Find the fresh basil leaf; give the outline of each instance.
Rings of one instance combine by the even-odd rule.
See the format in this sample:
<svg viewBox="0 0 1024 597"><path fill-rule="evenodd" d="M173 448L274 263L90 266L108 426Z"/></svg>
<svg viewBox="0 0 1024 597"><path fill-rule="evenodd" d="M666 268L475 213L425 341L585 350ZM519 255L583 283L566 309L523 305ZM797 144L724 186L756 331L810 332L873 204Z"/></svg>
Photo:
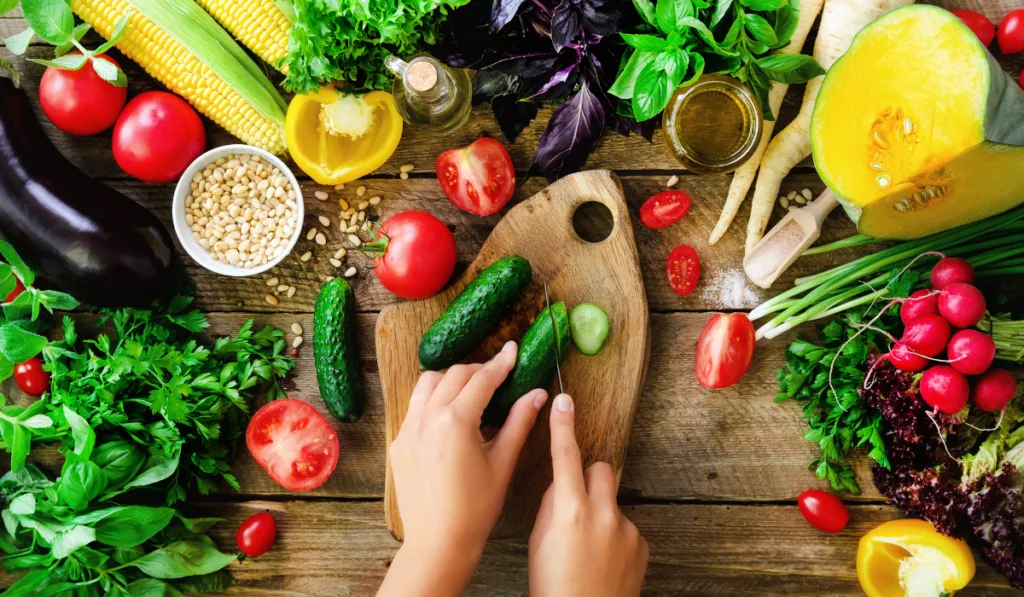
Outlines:
<svg viewBox="0 0 1024 597"><path fill-rule="evenodd" d="M68 0L22 0L21 4L25 20L37 35L44 41L52 45L59 45L68 41L72 37L74 26L74 19Z"/></svg>
<svg viewBox="0 0 1024 597"><path fill-rule="evenodd" d="M30 493L26 493L15 498L9 503L8 508L11 513L22 516L35 514L36 508L36 498L34 494Z"/></svg>
<svg viewBox="0 0 1024 597"><path fill-rule="evenodd" d="M178 519L189 532L200 534L205 533L218 523L224 522L224 519L215 517L193 518L188 518L178 513L175 514Z"/></svg>
<svg viewBox="0 0 1024 597"><path fill-rule="evenodd" d="M764 12L771 12L788 5L789 0L739 0L739 3L743 6L752 10Z"/></svg>
<svg viewBox="0 0 1024 597"><path fill-rule="evenodd" d="M664 110L675 88L666 73L659 68L655 62L649 62L641 71L637 79L632 100L635 118L639 121L645 121L655 117Z"/></svg>
<svg viewBox="0 0 1024 597"><path fill-rule="evenodd" d="M21 363L39 354L47 343L47 338L27 330L17 323L0 324L0 351L10 362Z"/></svg>
<svg viewBox="0 0 1024 597"><path fill-rule="evenodd" d="M779 41L772 26L765 18L757 14L751 13L745 14L745 26L747 31L752 35L754 39L768 46L771 46ZM761 52L754 52L756 54Z"/></svg>
<svg viewBox="0 0 1024 597"><path fill-rule="evenodd" d="M633 0L633 3L636 10L647 24L653 27L657 28L657 18L654 4L649 0Z"/></svg>
<svg viewBox="0 0 1024 597"><path fill-rule="evenodd" d="M694 7L691 0L659 0L656 5L656 17L658 29L667 35L669 33L674 31L682 34L688 26L684 24L683 20L694 16L695 12Z"/></svg>
<svg viewBox="0 0 1024 597"><path fill-rule="evenodd" d="M164 480L171 476L178 468L179 463L180 451L178 451L170 458L160 453L150 454L142 468L142 472L130 482L124 485L121 491L133 488L151 485Z"/></svg>
<svg viewBox="0 0 1024 597"><path fill-rule="evenodd" d="M222 553L214 547L198 540L188 540L173 543L151 552L135 560L130 564L151 577L162 579L175 579L216 572L236 560L236 556Z"/></svg>
<svg viewBox="0 0 1024 597"><path fill-rule="evenodd" d="M48 415L38 414L23 420L19 420L20 424L31 429L45 429L53 427L53 422Z"/></svg>
<svg viewBox="0 0 1024 597"><path fill-rule="evenodd" d="M712 15L710 22L710 26L713 27L717 26L727 15L733 4L733 0L717 0L714 13Z"/></svg>
<svg viewBox="0 0 1024 597"><path fill-rule="evenodd" d="M738 52L729 49L717 43L712 32L703 22L696 18L689 17L681 20L682 24L691 28L697 32L698 37L716 53L726 56L737 56Z"/></svg>
<svg viewBox="0 0 1024 597"><path fill-rule="evenodd" d="M114 47L122 35L131 15L131 9L128 12L120 17L116 23L110 38L93 51L93 55L100 55L104 54Z"/></svg>
<svg viewBox="0 0 1024 597"><path fill-rule="evenodd" d="M0 15L4 15L12 10L18 6L19 0L0 0Z"/></svg>
<svg viewBox="0 0 1024 597"><path fill-rule="evenodd" d="M27 50L34 35L33 29L29 28L20 33L10 36L4 40L4 44L8 51L15 55L23 55Z"/></svg>
<svg viewBox="0 0 1024 597"><path fill-rule="evenodd" d="M642 68L649 62L657 58L658 54L651 52L633 51L629 58L625 63L613 84L608 91L613 96L623 99L632 99L636 80Z"/></svg>
<svg viewBox="0 0 1024 597"><path fill-rule="evenodd" d="M573 0L561 0L555 7L551 17L550 33L552 42L556 51L560 51L565 47L571 44L582 33L581 20L581 15L577 5Z"/></svg>
<svg viewBox="0 0 1024 597"><path fill-rule="evenodd" d="M172 581L172 584L180 590L187 593L215 593L225 591L236 584L234 578L225 570L221 570L210 574L194 576Z"/></svg>
<svg viewBox="0 0 1024 597"><path fill-rule="evenodd" d="M87 545L95 540L95 532L90 528L85 526L77 525L67 530L57 533L52 543L52 548L51 553L55 559L63 559L80 547Z"/></svg>
<svg viewBox="0 0 1024 597"><path fill-rule="evenodd" d="M824 75L826 72L812 56L797 54L775 54L756 59L757 65L770 79L788 84L797 84L804 83L816 77Z"/></svg>
<svg viewBox="0 0 1024 597"><path fill-rule="evenodd" d="M143 451L133 442L122 440L118 440L101 444L95 448L91 458L106 474L108 482L108 489L117 489L133 478L141 468L145 459Z"/></svg>
<svg viewBox="0 0 1024 597"><path fill-rule="evenodd" d="M8 379L13 375L14 371L14 363L7 359L4 355L0 354L0 383L4 380Z"/></svg>
<svg viewBox="0 0 1024 597"><path fill-rule="evenodd" d="M555 110L539 142L534 163L551 181L577 171L584 165L586 159L601 136L605 127L605 110L600 98L590 91L589 83L584 81L577 92Z"/></svg>
<svg viewBox="0 0 1024 597"><path fill-rule="evenodd" d="M77 413L64 404L63 409L63 414L70 427L74 444L74 453L80 456L84 459L89 459L92 453L96 437L94 431L87 421Z"/></svg>
<svg viewBox="0 0 1024 597"><path fill-rule="evenodd" d="M63 311L69 311L79 307L79 302L67 293L50 290L43 290L39 292L39 298L41 305L51 313L56 310Z"/></svg>
<svg viewBox="0 0 1024 597"><path fill-rule="evenodd" d="M778 10L775 14L774 29L778 41L770 49L779 49L788 45L799 23L799 6L794 4L795 0L791 0L789 5Z"/></svg>
<svg viewBox="0 0 1024 597"><path fill-rule="evenodd" d="M89 61L87 56L80 54L66 54L52 60L36 59L29 59L29 61L45 66L57 68L63 70L76 71L80 69Z"/></svg>
<svg viewBox="0 0 1024 597"><path fill-rule="evenodd" d="M657 67L664 71L671 81L675 82L677 87L682 81L689 66L690 61L688 52L677 48L670 51L661 53L656 60Z"/></svg>
<svg viewBox="0 0 1024 597"><path fill-rule="evenodd" d="M166 528L175 515L175 509L164 507L121 506L90 513L73 519L74 524L89 524L96 530L96 540L101 543L115 547L129 548L141 545Z"/></svg>
<svg viewBox="0 0 1024 597"><path fill-rule="evenodd" d="M33 594L46 579L52 574L49 569L44 568L31 571L27 573L12 584L3 593L4 597L23 597Z"/></svg>
<svg viewBox="0 0 1024 597"><path fill-rule="evenodd" d="M106 486L105 474L96 464L74 453L65 455L65 462L58 485L57 494L60 500L74 511L79 511L85 508L102 493Z"/></svg>
<svg viewBox="0 0 1024 597"><path fill-rule="evenodd" d="M184 597L184 594L164 581L152 578L144 578L133 581L127 585L128 593L133 597Z"/></svg>
<svg viewBox="0 0 1024 597"><path fill-rule="evenodd" d="M48 554L26 554L19 556L8 556L4 558L3 563L4 570L10 572L42 568L46 569L54 563L54 558ZM79 551L83 549L88 548L79 548Z"/></svg>
<svg viewBox="0 0 1024 597"><path fill-rule="evenodd" d="M16 275L21 279L25 286L31 286L35 281L34 273L27 266L11 245L5 241L0 240L0 255L13 269Z"/></svg>
<svg viewBox="0 0 1024 597"><path fill-rule="evenodd" d="M659 52L665 50L670 49L670 45L666 39L655 35L639 34L628 34L624 33L620 35L628 45L638 50L648 52Z"/></svg>
<svg viewBox="0 0 1024 597"><path fill-rule="evenodd" d="M11 471L20 471L24 466L31 448L31 434L25 426L14 424L10 432L10 439L8 440L6 431L3 435L10 455L11 465Z"/></svg>
<svg viewBox="0 0 1024 597"><path fill-rule="evenodd" d="M619 0L587 0L578 2L578 7L581 17L581 24L584 32L590 36L606 37L617 33L620 29L623 3Z"/></svg>
<svg viewBox="0 0 1024 597"><path fill-rule="evenodd" d="M515 16L526 0L493 0L490 23L490 32L496 32L505 27Z"/></svg>
<svg viewBox="0 0 1024 597"><path fill-rule="evenodd" d="M73 31L72 38L75 42L80 41L91 28L89 24L84 22L76 25ZM55 50L55 56L60 57L75 48L75 44L70 40L69 41L56 47Z"/></svg>

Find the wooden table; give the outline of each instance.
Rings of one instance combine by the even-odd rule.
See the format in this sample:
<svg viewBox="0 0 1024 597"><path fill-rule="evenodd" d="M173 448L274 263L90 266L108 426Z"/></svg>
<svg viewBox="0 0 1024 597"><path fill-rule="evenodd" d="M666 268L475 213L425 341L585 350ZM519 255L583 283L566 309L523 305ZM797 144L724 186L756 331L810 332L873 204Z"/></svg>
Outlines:
<svg viewBox="0 0 1024 597"><path fill-rule="evenodd" d="M678 186L695 198L693 209L682 223L658 232L633 222L651 311L652 353L646 388L635 421L618 499L651 545L651 559L644 590L646 596L782 596L861 595L853 563L858 540L867 530L898 515L871 486L868 462L859 458L857 468L864 495L847 497L853 519L845 532L829 537L810 528L795 507L795 496L811 487L826 488L807 468L817 448L801 438L806 429L796 404L774 404L776 369L782 365L788 337L760 343L752 370L738 386L709 393L694 378L693 349L710 311L747 310L772 294L752 288L735 296L714 292L721 280L740 275L747 207L742 210L728 235L714 248L706 244L729 187L730 176L697 176L681 171L656 136L654 144L607 133L586 167L612 169L620 176L632 210L664 186L670 175L680 175ZM220 546L232 548L234 528L257 510L272 509L281 525L277 547L267 555L230 568L239 582L230 595L373 596L398 546L385 529L383 507L385 446L383 409L372 346L377 312L397 299L384 290L360 256L349 256L346 262L359 268L355 280L364 370L369 393L365 416L357 423L338 427L343 453L336 474L320 489L297 496L278 487L244 454L235 466L243 493L224 492L195 508L229 519L213 531ZM302 180L309 228L321 214L337 223L337 197L352 199L359 184L384 199L377 210L382 218L411 208L431 211L454 229L461 269L471 261L501 214L482 219L457 210L442 194L432 169L438 153L486 134L505 140L487 107L475 109L469 123L448 137L430 136L409 127L397 152L381 170L339 192ZM342 243L342 234L334 225L326 248L301 240L296 252L268 274L242 280L214 275L181 256L197 287L197 305L209 314L213 333L232 334L249 317L287 330L294 321L310 331L315 296L328 275L341 275L327 260ZM47 133L77 166L156 212L170 229L171 185L150 185L127 178L111 158L109 133L89 138L70 138L44 122ZM527 596L526 540L492 541L466 595ZM664 276L664 259L674 245L693 245L702 259L702 286L682 299L671 292ZM289 394L310 401L321 409L309 345L300 351ZM509 149L517 168L527 168L550 111L545 111ZM965 597L1016 595L1000 576L983 563ZM775 288L787 288L793 279L841 263L854 252L801 259ZM941 0L949 8L972 6L996 21L1009 10L1024 7L1024 0ZM809 160L786 179L783 191L824 190ZM271 275L298 289L294 297L273 307L264 300ZM129 60L120 59L130 79L130 95L160 87ZM855 231L838 210L827 223L824 241L837 240ZM16 59L33 101L43 67ZM22 31L24 22L16 11L0 19L0 38ZM789 90L782 123L794 115L803 89ZM516 200L530 196L547 184L535 177L517 189ZM236 141L207 122L210 147ZM1002 61L1009 72L1020 73L1024 60L1021 56ZM409 162L417 167L408 180L399 180L399 167ZM50 57L50 47L30 47L29 57ZM319 259L302 263L298 256L310 249ZM330 201L318 201L313 194L320 189L331 193Z"/></svg>

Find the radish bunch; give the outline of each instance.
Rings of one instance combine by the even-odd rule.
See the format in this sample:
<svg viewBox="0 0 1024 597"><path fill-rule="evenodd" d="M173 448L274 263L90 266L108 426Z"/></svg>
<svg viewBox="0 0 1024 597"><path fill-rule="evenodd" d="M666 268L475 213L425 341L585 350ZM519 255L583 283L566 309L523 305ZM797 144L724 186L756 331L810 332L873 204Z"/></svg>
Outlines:
<svg viewBox="0 0 1024 597"><path fill-rule="evenodd" d="M943 258L933 269L930 277L932 288L917 291L901 302L900 315L905 326L903 336L884 357L903 372L923 372L920 382L920 393L925 402L943 414L959 413L971 400L977 408L987 412L999 412L1012 400L1016 392L1016 381L1010 372L992 367L996 350L995 343L989 336L972 328L984 317L986 310L985 298L973 284L975 271L967 261L957 258ZM929 359L942 360L949 363L929 366ZM947 359L939 359L944 351Z"/></svg>

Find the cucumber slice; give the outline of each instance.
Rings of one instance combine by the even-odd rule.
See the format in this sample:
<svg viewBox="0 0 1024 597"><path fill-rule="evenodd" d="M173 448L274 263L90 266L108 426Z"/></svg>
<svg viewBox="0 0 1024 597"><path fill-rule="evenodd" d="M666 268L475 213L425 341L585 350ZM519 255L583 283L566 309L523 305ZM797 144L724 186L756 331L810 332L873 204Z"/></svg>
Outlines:
<svg viewBox="0 0 1024 597"><path fill-rule="evenodd" d="M586 355L596 355L601 350L610 330L610 322L606 313L599 307L590 303L583 303L576 306L572 311L570 317L570 325L572 338L579 351Z"/></svg>

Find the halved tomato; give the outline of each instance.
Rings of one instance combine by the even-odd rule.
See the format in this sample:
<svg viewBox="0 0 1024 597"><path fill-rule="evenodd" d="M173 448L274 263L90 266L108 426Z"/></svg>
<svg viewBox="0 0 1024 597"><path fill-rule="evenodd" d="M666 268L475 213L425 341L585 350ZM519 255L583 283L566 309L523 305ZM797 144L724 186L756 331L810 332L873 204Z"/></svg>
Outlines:
<svg viewBox="0 0 1024 597"><path fill-rule="evenodd" d="M647 228L658 229L666 227L680 220L688 214L692 204L692 200L688 194L682 191L672 190L657 193L645 201L640 210L640 217L642 222Z"/></svg>
<svg viewBox="0 0 1024 597"><path fill-rule="evenodd" d="M714 389L727 387L736 383L745 375L751 364L756 342L755 331L751 321L744 313L714 314L706 325L698 340L695 358L697 380L702 386Z"/></svg>
<svg viewBox="0 0 1024 597"><path fill-rule="evenodd" d="M670 286L675 293L681 296L685 296L691 293L697 285L700 275L700 262L696 252L691 246L683 245L672 250L667 260L666 267L666 272Z"/></svg>
<svg viewBox="0 0 1024 597"><path fill-rule="evenodd" d="M327 481L337 466L340 450L337 434L328 421L308 403L295 399L281 399L269 403L258 410L250 422L246 432L246 444L253 457L275 482L290 491L307 491L318 487Z"/></svg>
<svg viewBox="0 0 1024 597"><path fill-rule="evenodd" d="M501 210L512 197L515 189L515 178L514 165L508 152L501 143L491 138L483 137L463 148L446 151L440 155L436 163L436 173L442 189L451 202L460 209L479 216L491 215Z"/></svg>

